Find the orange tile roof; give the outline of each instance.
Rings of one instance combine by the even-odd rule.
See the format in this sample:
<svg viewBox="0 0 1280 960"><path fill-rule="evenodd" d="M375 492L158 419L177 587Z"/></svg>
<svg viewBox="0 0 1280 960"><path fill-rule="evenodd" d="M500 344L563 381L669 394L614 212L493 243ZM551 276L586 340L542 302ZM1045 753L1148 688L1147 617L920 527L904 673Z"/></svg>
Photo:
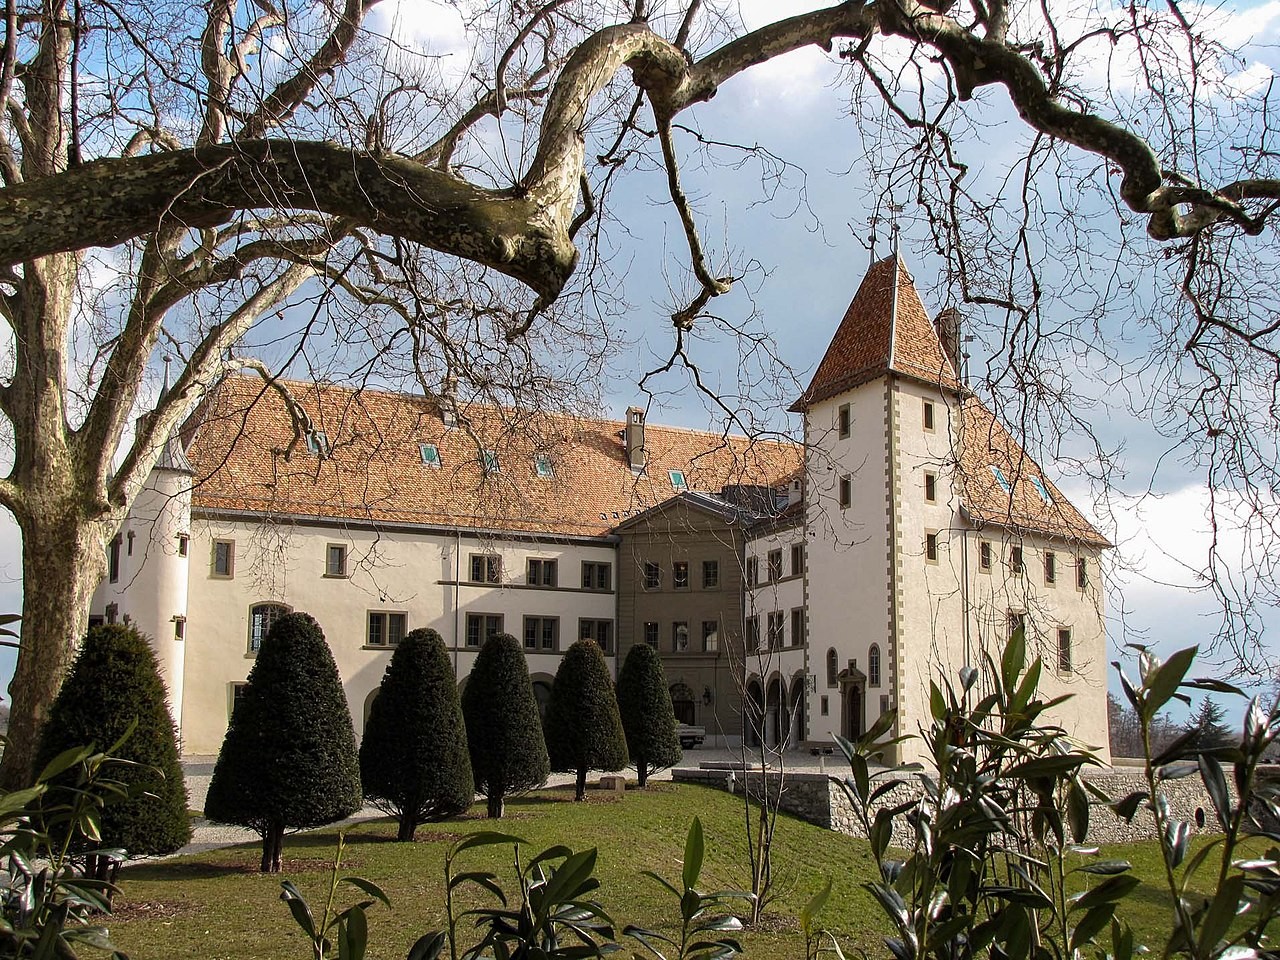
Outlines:
<svg viewBox="0 0 1280 960"><path fill-rule="evenodd" d="M667 470L682 470L690 488L716 491L730 483L777 484L803 463L802 449L795 444L645 424L648 469L638 478L628 466L619 421L471 406L460 411L468 428L445 429L435 403L420 396L295 382L285 384L318 429L325 432L332 452L321 459L309 453L304 441L295 441L291 419L282 398L258 379L232 376L218 385L184 432L193 437L187 453L198 479L192 505L203 512L234 511L343 520L436 525L540 535L595 536L606 534L625 517L675 495ZM441 464L438 469L422 464L420 443L436 444ZM555 474L549 479L537 475L534 459L545 454ZM486 473L481 465L484 450L496 452L498 471Z"/></svg>
<svg viewBox="0 0 1280 960"><path fill-rule="evenodd" d="M1110 543L1070 502L985 405L974 396L962 399L960 408L958 484L965 509L978 525L989 523L1022 532L1038 533L1099 547L1110 547ZM1011 489L1006 492L993 470L994 465ZM1039 493L1037 482L1042 486L1049 502Z"/></svg>
<svg viewBox="0 0 1280 960"><path fill-rule="evenodd" d="M959 387L957 375L943 349L933 323L901 258L895 255L870 265L807 389L791 407L792 412L802 412L812 405L891 372L955 390Z"/></svg>

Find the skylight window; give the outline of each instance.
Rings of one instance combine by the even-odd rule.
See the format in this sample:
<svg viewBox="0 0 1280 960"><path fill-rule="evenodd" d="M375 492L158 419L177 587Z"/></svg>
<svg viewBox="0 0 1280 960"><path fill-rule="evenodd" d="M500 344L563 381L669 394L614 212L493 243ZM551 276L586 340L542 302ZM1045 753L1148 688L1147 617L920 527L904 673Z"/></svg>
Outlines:
<svg viewBox="0 0 1280 960"><path fill-rule="evenodd" d="M486 473L495 473L499 472L500 468L497 452L490 450L484 450L482 460L483 468Z"/></svg>
<svg viewBox="0 0 1280 960"><path fill-rule="evenodd" d="M996 465L991 465L990 469L997 482L1006 494L1012 494L1012 488L1009 482L1006 478L1002 470Z"/></svg>
<svg viewBox="0 0 1280 960"><path fill-rule="evenodd" d="M423 465L439 469L441 466L441 458L438 447L434 444L430 443L420 443L419 446L421 461Z"/></svg>
<svg viewBox="0 0 1280 960"><path fill-rule="evenodd" d="M310 453L318 457L328 456L330 452L329 442L326 433L322 431L312 431L307 434L307 446Z"/></svg>
<svg viewBox="0 0 1280 960"><path fill-rule="evenodd" d="M672 487L677 493L687 491L688 487L684 472L680 470L669 470L668 473Z"/></svg>
<svg viewBox="0 0 1280 960"><path fill-rule="evenodd" d="M1052 499L1041 477L1031 477L1030 479L1038 494L1045 504L1052 504Z"/></svg>
<svg viewBox="0 0 1280 960"><path fill-rule="evenodd" d="M536 475L542 478L554 478L554 470L550 458L545 454L537 454L534 460L534 464Z"/></svg>

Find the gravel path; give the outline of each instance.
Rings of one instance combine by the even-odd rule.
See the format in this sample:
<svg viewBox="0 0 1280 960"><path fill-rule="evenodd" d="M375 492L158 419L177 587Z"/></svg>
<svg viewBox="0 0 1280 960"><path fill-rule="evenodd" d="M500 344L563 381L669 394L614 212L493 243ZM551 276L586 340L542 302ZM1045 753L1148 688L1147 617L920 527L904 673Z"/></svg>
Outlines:
<svg viewBox="0 0 1280 960"><path fill-rule="evenodd" d="M177 855L193 853L259 840L258 834L246 828L214 824L202 818L196 818L191 842L179 851ZM189 806L193 809L202 810L216 757L198 756L185 759L183 765L189 797ZM695 749L686 751L681 766L694 767L701 763L738 761L742 758L738 751L726 749ZM807 753L789 752L785 756L786 769L798 772L819 772L819 761ZM385 816L381 811L369 805L345 823L352 823ZM574 783L574 774L552 774L547 786L562 786ZM656 780L671 780L671 770L665 770L651 776ZM825 768L834 772L839 768L827 758ZM634 767L624 771L630 780L635 778Z"/></svg>

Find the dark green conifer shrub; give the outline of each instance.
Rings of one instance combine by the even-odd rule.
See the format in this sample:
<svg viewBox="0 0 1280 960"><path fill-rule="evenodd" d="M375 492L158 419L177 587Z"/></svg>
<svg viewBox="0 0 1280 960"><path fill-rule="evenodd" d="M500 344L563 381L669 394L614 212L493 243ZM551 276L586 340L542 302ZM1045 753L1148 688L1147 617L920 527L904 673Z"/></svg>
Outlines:
<svg viewBox="0 0 1280 960"><path fill-rule="evenodd" d="M546 732L553 770L577 773L575 800L584 800L586 775L589 770L618 771L628 764L627 747L613 685L602 651L593 640L581 640L574 643L563 656L552 689L547 711Z"/></svg>
<svg viewBox="0 0 1280 960"><path fill-rule="evenodd" d="M372 705L360 749L360 773L366 799L399 821L398 840L412 841L418 824L453 816L467 809L474 798L474 782L456 681L443 640L433 629L418 629L409 633L395 649Z"/></svg>
<svg viewBox="0 0 1280 960"><path fill-rule="evenodd" d="M462 694L462 702L476 790L487 797L489 818L502 817L505 797L537 787L545 781L550 771L539 715L523 651L518 641L508 634L498 634L488 639L480 651Z"/></svg>
<svg viewBox="0 0 1280 960"><path fill-rule="evenodd" d="M360 808L362 795L353 727L338 671L319 624L306 613L293 613L280 618L264 640L250 672L244 694L234 712L214 770L204 809L211 820L245 826L257 831L263 839L262 872L279 872L284 831L291 829L319 826L349 817Z"/></svg>
<svg viewBox="0 0 1280 960"><path fill-rule="evenodd" d="M117 624L93 627L88 634L42 730L37 770L69 748L91 745L106 749L120 740L136 721L136 727L115 753L115 758L132 763L113 766L112 777L137 793L128 800L104 806L100 813L101 840L92 844L94 848L122 848L131 856L172 853L187 843L191 835L184 778L178 757L175 733L155 655L148 641L131 626ZM119 862L93 856L89 870L94 875L113 870Z"/></svg>
<svg viewBox="0 0 1280 960"><path fill-rule="evenodd" d="M637 771L638 786L646 787L648 773L678 764L682 757L670 693L658 653L649 644L639 643L632 646L619 673L617 685L617 701L629 756Z"/></svg>

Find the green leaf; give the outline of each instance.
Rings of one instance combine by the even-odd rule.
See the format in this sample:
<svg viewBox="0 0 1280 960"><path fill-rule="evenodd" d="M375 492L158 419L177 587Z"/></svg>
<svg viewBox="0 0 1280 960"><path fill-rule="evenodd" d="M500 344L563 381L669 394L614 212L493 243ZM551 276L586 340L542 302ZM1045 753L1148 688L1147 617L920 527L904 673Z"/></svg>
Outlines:
<svg viewBox="0 0 1280 960"><path fill-rule="evenodd" d="M1070 939L1070 947L1073 952L1079 951L1087 944L1092 943L1097 934L1109 925L1114 916L1116 908L1114 904L1103 904L1089 910L1081 919L1072 932Z"/></svg>
<svg viewBox="0 0 1280 960"><path fill-rule="evenodd" d="M1110 877L1092 889L1076 897L1070 908L1071 911L1089 911L1100 905L1116 903L1130 894L1140 883L1138 878L1129 874L1123 874Z"/></svg>
<svg viewBox="0 0 1280 960"><path fill-rule="evenodd" d="M1230 807L1228 791L1222 766L1214 757L1201 753L1196 757L1200 773L1220 825L1225 830L1230 818Z"/></svg>
<svg viewBox="0 0 1280 960"><path fill-rule="evenodd" d="M699 818L695 817L692 822L686 839L682 877L683 885L686 890L694 889L699 881L704 857L704 842L703 829Z"/></svg>
<svg viewBox="0 0 1280 960"><path fill-rule="evenodd" d="M434 931L425 935L415 942L408 953L406 960L437 960L441 955L446 942L446 933L442 931Z"/></svg>
<svg viewBox="0 0 1280 960"><path fill-rule="evenodd" d="M291 881L283 881L281 885L283 889L281 899L285 901L295 920L295 921L313 943L316 939L316 930L313 916L305 899Z"/></svg>
<svg viewBox="0 0 1280 960"><path fill-rule="evenodd" d="M56 756L44 767L37 779L41 783L46 783L76 764L91 756L93 752L93 745L69 748Z"/></svg>
<svg viewBox="0 0 1280 960"><path fill-rule="evenodd" d="M1111 806L1115 814L1127 822L1131 822L1140 805L1149 798L1150 794L1145 791L1134 791Z"/></svg>
<svg viewBox="0 0 1280 960"><path fill-rule="evenodd" d="M363 960L366 951L368 934L367 927L367 919L363 909L353 908L341 917L338 922L337 940L339 960Z"/></svg>
<svg viewBox="0 0 1280 960"><path fill-rule="evenodd" d="M1239 903L1244 890L1244 876L1240 874L1231 874L1220 885L1203 918L1199 938L1202 957L1212 955L1218 943L1227 933L1238 912Z"/></svg>
<svg viewBox="0 0 1280 960"><path fill-rule="evenodd" d="M931 681L930 684L930 709L932 718L936 721L941 721L945 719L947 712L947 704L943 693L936 683Z"/></svg>
<svg viewBox="0 0 1280 960"><path fill-rule="evenodd" d="M389 908L391 908L391 903L388 897L382 889L375 883L364 878L353 876L347 876L340 879L343 881L359 889L380 901Z"/></svg>
<svg viewBox="0 0 1280 960"><path fill-rule="evenodd" d="M1176 652L1170 656L1157 668L1144 677L1146 692L1143 708L1145 719L1150 720L1172 698L1193 663L1199 647L1193 646Z"/></svg>
<svg viewBox="0 0 1280 960"><path fill-rule="evenodd" d="M802 931L806 939L810 938L813 933L813 921L826 905L832 890L832 882L829 877L822 888L805 904L800 913L800 920Z"/></svg>
<svg viewBox="0 0 1280 960"><path fill-rule="evenodd" d="M1005 646L1001 660L1001 678L1004 690L1011 692L1014 688L1018 677L1025 665L1025 629L1020 627L1015 630Z"/></svg>
<svg viewBox="0 0 1280 960"><path fill-rule="evenodd" d="M1132 866L1130 862L1125 860L1108 860L1087 864L1076 868L1071 872L1080 872L1105 876L1116 875L1129 871Z"/></svg>
<svg viewBox="0 0 1280 960"><path fill-rule="evenodd" d="M528 843L524 839L514 835L493 831L481 831L469 835L455 842L450 852L451 859L459 853L465 850L482 846L508 844L523 844Z"/></svg>
<svg viewBox="0 0 1280 960"><path fill-rule="evenodd" d="M1068 818L1073 840L1077 843L1083 842L1086 838L1088 830L1090 813L1089 801L1086 793L1079 783L1073 781L1068 789L1067 796Z"/></svg>

